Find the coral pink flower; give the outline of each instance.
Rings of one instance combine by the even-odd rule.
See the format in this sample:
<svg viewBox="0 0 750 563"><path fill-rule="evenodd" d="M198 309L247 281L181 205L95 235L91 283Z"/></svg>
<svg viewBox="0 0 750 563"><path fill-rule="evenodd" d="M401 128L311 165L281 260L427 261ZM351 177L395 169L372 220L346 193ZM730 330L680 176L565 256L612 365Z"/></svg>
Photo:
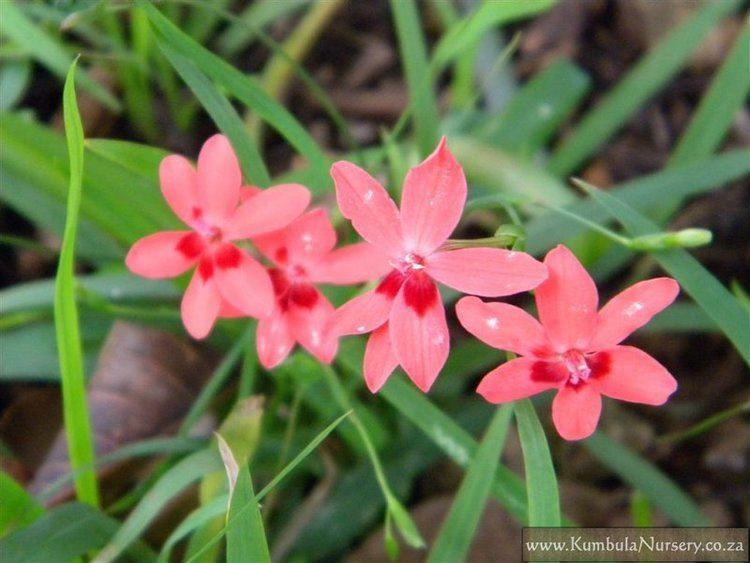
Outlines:
<svg viewBox="0 0 750 563"><path fill-rule="evenodd" d="M205 142L198 158L197 171L183 156L171 155L162 160L159 171L162 193L173 211L192 231L164 231L137 240L126 257L126 265L134 273L147 278L169 278L177 276L198 265L182 300L181 313L186 330L195 338L203 338L208 334L223 308L233 309L252 317L267 317L272 313L275 301L271 281L265 269L245 251L237 247L233 242L283 228L302 213L309 203L310 193L304 186L293 184L279 185L262 191L238 206L242 181L239 164L230 144L223 135L215 135Z"/></svg>
<svg viewBox="0 0 750 563"><path fill-rule="evenodd" d="M256 341L259 359L265 368L270 369L282 362L290 352L296 341L321 362L330 363L337 352L337 340L324 338L324 329L334 309L330 302L316 287L316 283L347 285L379 278L389 269L388 262L366 243L353 244L335 250L336 234L325 210L319 208L307 212L282 230L252 239L254 244L274 265L270 272L276 298L276 306L271 317L259 321Z"/></svg>
<svg viewBox="0 0 750 563"><path fill-rule="evenodd" d="M568 441L586 438L596 429L601 410L601 395L625 401L654 405L662 405L676 389L677 383L667 370L653 358L637 348L619 345L625 338L674 301L679 291L678 283L670 278L657 278L637 283L614 297L597 314L598 294L594 282L575 256L565 246L558 246L547 254L544 262L550 277L536 289L536 302L541 324L522 309L504 303L486 303L475 297L463 297L455 307L460 322L470 333L491 346L521 355L485 375L477 391L492 403L504 403L527 397L549 389L558 389L552 405L552 417L559 434Z"/></svg>
<svg viewBox="0 0 750 563"><path fill-rule="evenodd" d="M423 391L429 390L445 362L449 351L449 338L444 309L435 280L462 292L485 296L505 296L534 288L546 278L546 268L527 254L492 248L468 248L446 251L440 248L458 224L465 204L467 187L463 171L448 149L444 138L434 153L418 166L411 169L405 180L400 211L382 186L362 169L348 162L336 162L332 170L340 210L364 239L390 260L392 270L375 289L350 301L337 310L332 319L329 330L332 335L372 333L367 345L364 361L364 377L371 392L379 390L395 367L401 365L413 382Z"/></svg>

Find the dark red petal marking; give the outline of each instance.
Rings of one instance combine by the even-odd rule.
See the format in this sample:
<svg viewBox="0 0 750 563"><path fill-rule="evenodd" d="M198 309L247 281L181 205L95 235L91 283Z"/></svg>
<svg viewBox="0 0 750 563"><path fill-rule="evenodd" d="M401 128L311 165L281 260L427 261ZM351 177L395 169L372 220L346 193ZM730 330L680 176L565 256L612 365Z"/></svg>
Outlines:
<svg viewBox="0 0 750 563"><path fill-rule="evenodd" d="M176 250L183 254L187 259L194 259L204 252L206 244L202 236L198 233L192 232L182 237L176 246Z"/></svg>
<svg viewBox="0 0 750 563"><path fill-rule="evenodd" d="M558 383L567 379L569 374L562 363L555 361L536 361L531 368L531 379L535 381L544 382L553 382Z"/></svg>
<svg viewBox="0 0 750 563"><path fill-rule="evenodd" d="M219 268L226 269L239 267L242 257L241 251L235 246L231 244L223 244L218 250L215 255L216 264Z"/></svg>
<svg viewBox="0 0 750 563"><path fill-rule="evenodd" d="M611 355L607 352L600 352L588 357L587 355L586 360L588 365L591 370L591 377L598 378L605 376L610 371L611 363Z"/></svg>
<svg viewBox="0 0 750 563"><path fill-rule="evenodd" d="M275 259L277 263L285 264L288 259L288 249L285 247L281 247L276 250Z"/></svg>
<svg viewBox="0 0 750 563"><path fill-rule="evenodd" d="M415 311L420 317L424 315L427 310L439 302L439 293L435 284L429 276L421 272L415 272L409 276L404 283L404 298L406 305Z"/></svg>
<svg viewBox="0 0 750 563"><path fill-rule="evenodd" d="M397 270L392 270L380 283L376 289L376 293L384 294L391 299L395 298L404 282L405 278L404 274Z"/></svg>
<svg viewBox="0 0 750 563"><path fill-rule="evenodd" d="M201 209L197 207L193 207L192 210L192 217L195 221L196 220L201 218L203 214Z"/></svg>
<svg viewBox="0 0 750 563"><path fill-rule="evenodd" d="M198 274L202 277L204 281L208 281L213 275L214 268L213 263L210 257L204 257L200 262L198 268Z"/></svg>
<svg viewBox="0 0 750 563"><path fill-rule="evenodd" d="M317 303L319 296L318 292L313 285L305 283L292 284L290 289L289 296L290 301L296 305L303 308L310 309Z"/></svg>
<svg viewBox="0 0 750 563"><path fill-rule="evenodd" d="M277 297L281 297L289 290L290 286L290 282L284 272L276 268L273 268L268 270L269 275L271 279L272 285L275 293Z"/></svg>

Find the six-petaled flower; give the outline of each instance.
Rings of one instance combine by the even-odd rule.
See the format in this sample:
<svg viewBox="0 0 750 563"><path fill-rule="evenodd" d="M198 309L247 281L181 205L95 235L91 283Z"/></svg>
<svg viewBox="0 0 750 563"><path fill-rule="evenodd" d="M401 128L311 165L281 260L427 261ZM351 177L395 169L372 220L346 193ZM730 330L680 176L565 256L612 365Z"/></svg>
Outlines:
<svg viewBox="0 0 750 563"><path fill-rule="evenodd" d="M475 297L463 297L456 307L459 321L470 333L491 346L516 353L521 356L501 365L483 378L477 391L490 402L503 403L520 399L551 389L558 390L552 404L552 416L555 426L562 437L569 440L585 439L596 430L602 406L601 395L621 400L652 405L662 405L677 388L676 380L658 361L638 348L620 345L625 338L674 301L679 291L679 285L671 278L655 278L637 283L614 297L597 313L598 293L593 280L573 254L566 247L558 246L547 254L545 262L550 277L534 291L540 323L521 308L502 303L486 303Z"/></svg>
<svg viewBox="0 0 750 563"><path fill-rule="evenodd" d="M494 248L469 248L447 251L441 249L461 218L467 194L467 186L463 171L448 149L444 138L435 151L420 165L411 169L405 179L400 210L381 185L365 171L351 163L343 161L334 164L331 171L335 184L338 205L343 215L351 221L355 230L378 251L389 259L392 269L376 288L346 303L333 315L329 329L331 336L372 332L368 340L364 361L364 378L371 392L379 389L398 364L422 391L429 390L447 359L449 348L449 337L444 308L435 280L464 293L486 296L506 296L534 288L546 278L546 267L527 254Z"/></svg>
<svg viewBox="0 0 750 563"><path fill-rule="evenodd" d="M242 183L241 171L232 147L224 136L216 135L205 141L198 158L197 170L182 156L170 155L161 162L159 173L162 193L173 211L192 231L166 231L153 234L137 241L126 256L126 264L132 272L147 278L169 278L177 276L198 265L182 299L181 312L185 327L194 338L203 338L209 333L217 317L225 310L236 310L248 316L260 318L271 316L274 306L274 295L271 280L265 269L249 254L233 242L283 228L304 211L310 199L309 191L303 186L296 184L279 185L262 191L238 205Z"/></svg>
<svg viewBox="0 0 750 563"><path fill-rule="evenodd" d="M256 340L260 362L267 369L273 368L285 359L296 341L321 362L329 363L336 354L338 340L324 338L324 329L334 309L328 299L317 289L316 284L351 285L378 278L388 269L388 263L366 243L358 243L335 249L336 234L325 210L317 208L302 215L283 230L254 238L253 243L274 265L269 271L275 294L275 309L270 317L259 321Z"/></svg>

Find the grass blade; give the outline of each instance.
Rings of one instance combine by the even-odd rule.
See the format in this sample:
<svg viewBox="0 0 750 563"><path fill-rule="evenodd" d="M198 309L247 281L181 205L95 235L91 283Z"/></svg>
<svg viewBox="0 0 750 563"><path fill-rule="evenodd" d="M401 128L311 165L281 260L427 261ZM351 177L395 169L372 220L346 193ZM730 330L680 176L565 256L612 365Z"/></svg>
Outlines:
<svg viewBox="0 0 750 563"><path fill-rule="evenodd" d="M655 507L659 507L677 525L690 527L695 526L710 526L710 523L693 501L668 477L653 465L625 447L599 432L593 435L582 443L598 460L615 473L624 481L643 493Z"/></svg>
<svg viewBox="0 0 750 563"><path fill-rule="evenodd" d="M717 149L727 133L735 115L747 98L750 91L750 72L748 72L748 53L750 53L750 22L746 19L743 29L726 59L716 74L693 116L688 127L681 137L669 160L669 165L686 164L710 155Z"/></svg>
<svg viewBox="0 0 750 563"><path fill-rule="evenodd" d="M560 502L556 476L548 444L543 429L533 405L529 399L516 402L514 410L524 459L529 517L529 526L536 527L556 527L561 525Z"/></svg>
<svg viewBox="0 0 750 563"><path fill-rule="evenodd" d="M104 563L114 560L130 545L138 538L169 501L189 485L208 473L221 469L221 463L215 449L210 448L199 451L184 458L163 474L128 516L104 549L94 558L94 563Z"/></svg>
<svg viewBox="0 0 750 563"><path fill-rule="evenodd" d="M0 514L0 538L15 530L27 526L44 514L44 509L34 497L29 494L26 490L4 471L0 471L0 503L4 507Z"/></svg>
<svg viewBox="0 0 750 563"><path fill-rule="evenodd" d="M585 115L573 133L566 138L555 152L549 164L549 169L558 176L566 176L573 172L619 129L639 108L673 78L689 59L702 40L718 21L734 11L740 3L734 0L726 0L719 2L710 2L688 21L672 31L625 76L610 93L606 95L598 105Z"/></svg>
<svg viewBox="0 0 750 563"><path fill-rule="evenodd" d="M83 131L76 99L74 81L76 62L71 65L65 84L63 97L65 128L69 152L70 170L70 182L65 227L55 283L54 317L62 387L64 423L72 471L76 472L75 489L79 500L98 507L99 498L96 474L93 470L94 452L90 418L87 404L81 339L75 291L76 286L74 274L77 225L82 193L83 153Z"/></svg>
<svg viewBox="0 0 750 563"><path fill-rule="evenodd" d="M47 69L61 77L65 77L74 59L68 53L65 46L49 35L45 31L35 24L18 8L13 0L7 0L2 3L2 17L0 17L0 29L2 33L20 45ZM77 81L84 89L105 106L111 110L116 112L120 110L120 105L116 98L82 70L78 77Z"/></svg>
<svg viewBox="0 0 750 563"><path fill-rule="evenodd" d="M221 437L217 435L229 481L230 506L227 516L226 534L227 542L227 561L237 561L270 562L270 555L264 529L263 522L253 489L251 476L247 464L239 467L232 451L227 443Z"/></svg>
<svg viewBox="0 0 750 563"><path fill-rule="evenodd" d="M659 172L623 183L609 190L609 194L616 197L637 210L644 211L662 206L670 197L688 197L704 193L740 178L750 173L750 150L734 150L690 164ZM527 251L533 254L538 254L550 248L561 241L577 235L586 230L584 226L561 214L550 212L538 216L527 223ZM586 198L566 207L566 210L595 222L605 222L611 215L591 198Z"/></svg>
<svg viewBox="0 0 750 563"><path fill-rule="evenodd" d="M449 561L464 561L491 490L492 480L487 477L495 474L504 445L513 410L511 404L498 408L474 457L470 464L449 512L442 524L439 534L431 550L428 561L434 562Z"/></svg>
<svg viewBox="0 0 750 563"><path fill-rule="evenodd" d="M150 3L140 2L158 36L158 41L166 43L210 78L227 90L227 92L253 110L310 161L318 189L330 185L330 179L328 175L328 160L315 141L301 124L284 108L266 94L256 80L244 74L194 41L164 16Z"/></svg>
<svg viewBox="0 0 750 563"><path fill-rule="evenodd" d="M14 533L0 540L0 550L4 561L15 561L27 563L47 563L51 561L73 561L88 554L106 543L118 529L119 522L87 504L72 502L60 506L51 510L29 526ZM154 555L150 549L141 544L136 544L128 551L129 559L136 561L153 561Z"/></svg>
<svg viewBox="0 0 750 563"><path fill-rule="evenodd" d="M679 282L681 286L719 327L735 347L746 362L750 364L750 315L730 292L694 258L683 249L655 252L650 255ZM585 190L625 227L631 236L648 235L659 231L658 226L623 202L615 197L577 179L575 183Z"/></svg>
<svg viewBox="0 0 750 563"><path fill-rule="evenodd" d="M401 60L406 76L406 80L409 88L410 106L414 121L417 143L423 156L432 152L437 145L439 117L437 102L428 63L426 46L417 8L414 0L390 0L400 48Z"/></svg>
<svg viewBox="0 0 750 563"><path fill-rule="evenodd" d="M269 173L254 139L249 135L244 123L232 105L216 88L210 80L193 65L191 61L182 56L166 42L159 41L159 45L165 56L192 91L220 130L226 134L236 152L245 176L250 182L261 187L267 187L271 182Z"/></svg>

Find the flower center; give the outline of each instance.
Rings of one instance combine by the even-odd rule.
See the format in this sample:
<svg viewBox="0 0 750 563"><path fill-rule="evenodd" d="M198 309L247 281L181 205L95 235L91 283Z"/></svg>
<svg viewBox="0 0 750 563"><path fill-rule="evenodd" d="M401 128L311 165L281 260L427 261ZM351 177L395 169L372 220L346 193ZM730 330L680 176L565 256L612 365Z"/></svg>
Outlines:
<svg viewBox="0 0 750 563"><path fill-rule="evenodd" d="M398 260L391 261L392 267L405 275L417 271L425 269L424 257L412 253L408 253Z"/></svg>
<svg viewBox="0 0 750 563"><path fill-rule="evenodd" d="M577 350L570 350L562 355L562 362L568 373L568 384L577 385L582 382L587 382L592 373L592 371L583 353Z"/></svg>

